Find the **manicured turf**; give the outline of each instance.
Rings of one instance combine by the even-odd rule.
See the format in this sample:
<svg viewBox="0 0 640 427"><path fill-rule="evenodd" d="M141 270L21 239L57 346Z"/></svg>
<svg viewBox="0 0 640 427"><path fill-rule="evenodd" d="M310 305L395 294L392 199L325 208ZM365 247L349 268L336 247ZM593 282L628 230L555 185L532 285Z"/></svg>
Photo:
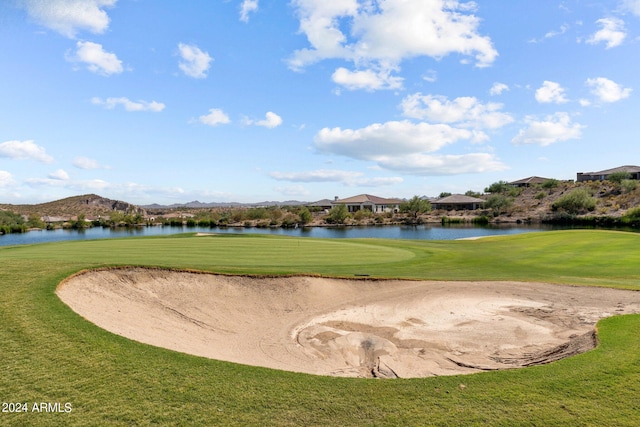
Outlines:
<svg viewBox="0 0 640 427"><path fill-rule="evenodd" d="M82 269L115 265L142 265L243 274L316 274L352 277L359 275L424 279L469 280L529 280L640 289L640 234L597 231L570 231L526 234L467 241L328 240L263 236L178 236L87 241L0 248L0 401L5 402L27 402L30 413L0 413L0 425L445 425L640 425L640 316L613 317L598 323L600 345L596 350L546 366L465 376L386 381L332 378L290 373L198 358L133 342L102 330L80 318L54 296L55 287L65 277ZM34 402L72 404L71 413L31 413Z"/></svg>

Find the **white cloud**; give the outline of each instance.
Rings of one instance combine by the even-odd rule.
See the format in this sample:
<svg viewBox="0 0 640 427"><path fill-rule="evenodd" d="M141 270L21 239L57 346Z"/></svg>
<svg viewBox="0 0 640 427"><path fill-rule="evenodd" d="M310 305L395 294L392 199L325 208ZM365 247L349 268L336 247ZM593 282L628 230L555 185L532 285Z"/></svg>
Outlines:
<svg viewBox="0 0 640 427"><path fill-rule="evenodd" d="M438 155L430 154L460 140L470 140L476 137L476 133L468 130L455 128L445 124L412 123L408 121L393 121L380 124L374 124L361 129L356 129L324 128L315 137L314 144L319 152L340 155L356 159L376 162L379 167L411 174L426 175L434 175L464 173L472 173L504 169L504 165L491 154L475 153L460 155Z"/></svg>
<svg viewBox="0 0 640 427"><path fill-rule="evenodd" d="M430 83L433 83L437 81L438 76L436 71L434 70L427 70L423 76L422 75L422 79Z"/></svg>
<svg viewBox="0 0 640 427"><path fill-rule="evenodd" d="M85 41L78 41L76 45L77 49L74 55L67 54L67 60L71 62L81 62L87 64L87 68L92 72L106 76L122 73L123 71L122 61L118 59L114 53L106 52L101 44Z"/></svg>
<svg viewBox="0 0 640 427"><path fill-rule="evenodd" d="M499 103L491 103L483 104L474 97L461 97L450 100L444 96L432 95L424 95L417 93L403 99L401 106L404 115L412 118L442 123L456 123L460 126L473 128L477 130L482 129L497 129L514 121L509 114L498 111L504 106Z"/></svg>
<svg viewBox="0 0 640 427"><path fill-rule="evenodd" d="M47 154L45 148L37 145L31 140L23 141L12 140L0 143L0 157L3 157L20 160L36 160L45 163L49 163L53 162L53 158Z"/></svg>
<svg viewBox="0 0 640 427"><path fill-rule="evenodd" d="M583 107L587 107L591 105L591 101L590 101L587 99L582 98L579 100L579 104Z"/></svg>
<svg viewBox="0 0 640 427"><path fill-rule="evenodd" d="M602 28L590 37L586 42L590 44L597 44L601 42L606 43L606 48L608 49L621 45L626 36L624 21L620 19L611 17L612 18L603 18L596 21Z"/></svg>
<svg viewBox="0 0 640 427"><path fill-rule="evenodd" d="M67 172L62 169L59 169L51 173L47 176L52 179L64 181L69 180L69 176Z"/></svg>
<svg viewBox="0 0 640 427"><path fill-rule="evenodd" d="M101 165L99 162L93 159L85 157L76 157L73 161L72 165L77 168L85 170L104 169L108 169L110 167Z"/></svg>
<svg viewBox="0 0 640 427"><path fill-rule="evenodd" d="M103 8L114 6L118 0L20 0L20 4L25 8L30 17L40 24L49 28L69 38L74 38L79 30L87 30L93 33L102 33L108 28L110 20Z"/></svg>
<svg viewBox="0 0 640 427"><path fill-rule="evenodd" d="M258 126L262 126L268 128L273 128L277 127L281 125L283 121L281 117L275 113L274 113L270 111L265 114L265 119L256 122L254 123Z"/></svg>
<svg viewBox="0 0 640 427"><path fill-rule="evenodd" d="M509 86L503 83L497 82L495 83L494 83L490 90L490 95L494 96L496 95L500 95L504 92L509 90Z"/></svg>
<svg viewBox="0 0 640 427"><path fill-rule="evenodd" d="M592 93L596 96L603 102L611 103L619 101L630 96L632 89L630 88L624 88L620 85L609 79L601 77L596 78L591 78L586 80L586 85L592 88Z"/></svg>
<svg viewBox="0 0 640 427"><path fill-rule="evenodd" d="M0 188L12 186L15 184L12 174L7 171L0 170Z"/></svg>
<svg viewBox="0 0 640 427"><path fill-rule="evenodd" d="M565 96L565 89L561 87L559 83L548 81L544 81L542 87L536 90L535 94L535 98L538 102L543 103L554 103L559 104L568 102Z"/></svg>
<svg viewBox="0 0 640 427"><path fill-rule="evenodd" d="M403 182L402 177L365 177L363 173L359 172L336 170L326 170L322 169L318 170L301 172L291 172L287 173L281 172L274 172L270 173L271 177L280 181L303 182L307 183L314 182L338 182L348 186L377 187L395 185Z"/></svg>
<svg viewBox="0 0 640 427"><path fill-rule="evenodd" d="M187 76L195 78L206 78L208 69L210 68L210 64L213 59L207 52L203 52L201 49L194 45L190 45L179 43L178 47L180 56L182 60L179 64L179 67Z"/></svg>
<svg viewBox="0 0 640 427"><path fill-rule="evenodd" d="M488 153L471 153L460 155L439 155L417 154L401 157L383 157L378 160L378 164L383 168L408 174L426 176L436 176L491 172L504 170L508 168L493 155Z"/></svg>
<svg viewBox="0 0 640 427"><path fill-rule="evenodd" d="M240 9L240 20L244 22L249 22L249 14L258 10L259 4L259 0L243 0Z"/></svg>
<svg viewBox="0 0 640 427"><path fill-rule="evenodd" d="M561 141L565 141L573 139L579 139L581 136L581 132L584 126L577 123L572 123L571 118L566 112L559 112L547 117L542 122L533 117L527 117L528 128L520 130L519 134L511 140L513 144L537 144L542 146L546 146Z"/></svg>
<svg viewBox="0 0 640 427"><path fill-rule="evenodd" d="M296 186L277 187L273 189L278 193L288 197L293 196L309 196L310 192L301 185L294 185Z"/></svg>
<svg viewBox="0 0 640 427"><path fill-rule="evenodd" d="M547 39L553 38L564 34L569 30L570 26L566 24L562 24L559 30L553 30L546 33L543 38L539 39L532 39L528 41L531 43L538 43L543 41Z"/></svg>
<svg viewBox="0 0 640 427"><path fill-rule="evenodd" d="M299 31L307 37L310 47L295 51L289 61L290 69L300 70L309 65L325 59L341 59L352 62L358 67L357 71L347 72L343 69L334 74L334 80L343 80L354 89L363 86L368 89L373 89L372 85L379 84L382 76L389 75L391 71L398 70L402 61L409 58L427 56L438 59L453 53L475 57L477 67L486 67L493 63L498 54L489 37L478 34L479 18L471 14L473 2L463 3L456 0L402 0L368 1L349 0L337 1L315 0L292 0L300 23ZM398 85L398 80L387 80L385 88L391 84Z"/></svg>
<svg viewBox="0 0 640 427"><path fill-rule="evenodd" d="M103 99L95 97L90 101L96 105L101 105L109 109L114 109L118 105L122 105L126 111L134 112L139 111L161 112L165 108L165 104L154 101L146 101L140 100L136 102L132 101L125 97Z"/></svg>
<svg viewBox="0 0 640 427"><path fill-rule="evenodd" d="M622 0L622 8L638 16L640 16L640 0Z"/></svg>
<svg viewBox="0 0 640 427"><path fill-rule="evenodd" d="M38 188L44 187L59 188L63 188L80 192L96 192L103 191L110 188L113 185L101 179L87 180L83 181L83 180L78 181L62 179L50 175L49 178L32 178L25 181L28 186Z"/></svg>
<svg viewBox="0 0 640 427"><path fill-rule="evenodd" d="M465 139L469 139L474 135L470 131L463 129L457 129L445 124L412 123L408 121L391 121L381 124L373 124L364 128L356 129L324 128L315 136L315 146L320 152L337 154L361 160L374 160L382 156L398 156L422 152L434 152L449 144Z"/></svg>
<svg viewBox="0 0 640 427"><path fill-rule="evenodd" d="M339 67L333 74L332 79L334 82L345 87L349 90L357 90L362 89L369 90L392 89L397 89L402 88L403 79L399 77L390 76L390 71L385 71L377 72L373 70L350 71L343 67Z"/></svg>
<svg viewBox="0 0 640 427"><path fill-rule="evenodd" d="M307 183L312 182L340 182L351 181L362 176L362 173L349 171L320 169L319 170L300 172L274 172L270 173L271 177L277 180L282 181L303 182Z"/></svg>
<svg viewBox="0 0 640 427"><path fill-rule="evenodd" d="M223 110L219 109L210 109L209 114L205 115L199 117L199 121L204 124L211 126L216 126L220 124L227 124L231 122L228 116Z"/></svg>

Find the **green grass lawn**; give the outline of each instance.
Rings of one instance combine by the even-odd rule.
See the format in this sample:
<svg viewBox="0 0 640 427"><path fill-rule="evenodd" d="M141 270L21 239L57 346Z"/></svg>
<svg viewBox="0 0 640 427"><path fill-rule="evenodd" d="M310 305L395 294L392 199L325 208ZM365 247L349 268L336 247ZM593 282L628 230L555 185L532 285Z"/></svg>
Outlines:
<svg viewBox="0 0 640 427"><path fill-rule="evenodd" d="M291 373L199 358L133 342L100 329L80 318L53 294L58 282L77 271L104 266L139 265L240 274L313 274L348 277L364 274L377 277L450 280L520 280L640 289L640 234L604 231L564 231L489 238L473 241L336 240L240 235L193 237L189 235L54 243L0 248L0 401L29 403L29 413L0 413L0 425L403 425L593 425L640 426L640 315L612 317L598 323L599 347L590 352L541 367L462 376L401 380L344 379ZM71 413L31 413L33 402L71 403Z"/></svg>

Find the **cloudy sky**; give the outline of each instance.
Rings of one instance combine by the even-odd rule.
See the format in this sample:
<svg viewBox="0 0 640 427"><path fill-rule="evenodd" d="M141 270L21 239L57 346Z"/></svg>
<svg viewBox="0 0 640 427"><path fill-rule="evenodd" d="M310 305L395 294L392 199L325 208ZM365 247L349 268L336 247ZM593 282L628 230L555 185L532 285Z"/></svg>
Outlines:
<svg viewBox="0 0 640 427"><path fill-rule="evenodd" d="M4 0L0 8L0 203L36 203L89 193L140 204L225 201L314 200L367 193L385 197L435 196L442 192L480 191L497 180L514 180L534 175L560 179L575 179L575 174L640 162L640 0L550 0L528 1L480 0L216 0L179 2L167 0Z"/></svg>

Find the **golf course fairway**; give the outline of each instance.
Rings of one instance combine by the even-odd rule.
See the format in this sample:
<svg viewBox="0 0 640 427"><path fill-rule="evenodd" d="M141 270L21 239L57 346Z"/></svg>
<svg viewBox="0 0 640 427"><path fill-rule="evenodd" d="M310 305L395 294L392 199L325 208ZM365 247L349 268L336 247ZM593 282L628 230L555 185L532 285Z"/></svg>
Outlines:
<svg viewBox="0 0 640 427"><path fill-rule="evenodd" d="M0 248L0 395L2 402L0 425L385 425L640 425L640 314L620 315L614 311L596 324L598 347L582 354L538 366L473 374L383 380L315 375L246 365L196 356L138 342L104 330L79 315L56 295L57 287L71 276L96 270L108 271L142 266L156 271L203 272L236 277L306 277L370 281L374 279L473 282L524 282L640 291L640 234L609 231L576 230L522 234L465 241L422 241L367 239L331 240L248 235L186 235L65 242Z"/></svg>

